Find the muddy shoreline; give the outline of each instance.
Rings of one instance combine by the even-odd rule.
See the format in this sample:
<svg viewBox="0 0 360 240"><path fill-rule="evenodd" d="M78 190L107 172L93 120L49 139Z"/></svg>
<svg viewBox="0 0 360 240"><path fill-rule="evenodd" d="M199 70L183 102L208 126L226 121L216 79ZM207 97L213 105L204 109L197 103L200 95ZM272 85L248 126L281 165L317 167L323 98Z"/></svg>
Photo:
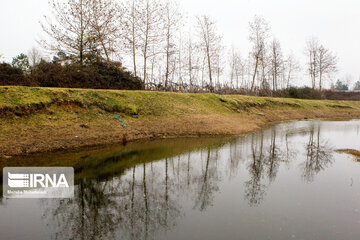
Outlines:
<svg viewBox="0 0 360 240"><path fill-rule="evenodd" d="M226 136L234 136L244 134L255 131L270 124L283 121L294 120L327 119L331 120L360 118L360 111L338 110L265 110L260 114L249 113L229 114L196 114L173 117L156 117L133 119L135 118L123 118L127 124L126 128L120 126L118 122L114 121L105 122L91 121L87 121L85 125L82 120L77 121L70 123L61 119L56 121L56 125L47 125L29 126L25 127L15 121L7 124L6 128L2 128L2 135L0 145L0 158L11 159L12 156L26 156L34 153L49 152L54 152L68 150L74 150L116 144L125 144L130 142L164 138L185 137Z"/></svg>

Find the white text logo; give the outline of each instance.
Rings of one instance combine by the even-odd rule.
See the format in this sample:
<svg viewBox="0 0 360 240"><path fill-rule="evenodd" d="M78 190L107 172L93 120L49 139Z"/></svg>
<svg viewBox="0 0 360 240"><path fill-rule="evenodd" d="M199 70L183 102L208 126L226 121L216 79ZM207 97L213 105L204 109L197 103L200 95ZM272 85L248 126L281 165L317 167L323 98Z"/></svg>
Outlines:
<svg viewBox="0 0 360 240"><path fill-rule="evenodd" d="M72 198L74 194L74 169L71 167L7 167L3 169L3 196L10 198Z"/></svg>

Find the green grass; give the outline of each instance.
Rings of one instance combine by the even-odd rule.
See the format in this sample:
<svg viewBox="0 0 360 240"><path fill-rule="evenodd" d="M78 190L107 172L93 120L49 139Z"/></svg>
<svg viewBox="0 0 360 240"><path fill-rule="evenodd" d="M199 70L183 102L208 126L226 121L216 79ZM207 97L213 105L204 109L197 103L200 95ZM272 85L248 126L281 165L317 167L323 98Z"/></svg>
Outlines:
<svg viewBox="0 0 360 240"><path fill-rule="evenodd" d="M90 109L89 112L90 116L93 109L100 109L107 112L117 112L130 115L137 114L144 116L173 116L185 114L208 114L246 112L254 109L258 110L263 108L270 109L303 109L307 110L316 109L349 109L360 110L360 102L346 101L310 100L289 99L281 98L257 97L237 95L197 94L170 93L139 91L100 90L82 89L39 88L33 87L24 87L12 86L10 87L0 87L0 109L7 109L7 111L30 108L40 104L49 107L63 102L76 104L86 109Z"/></svg>

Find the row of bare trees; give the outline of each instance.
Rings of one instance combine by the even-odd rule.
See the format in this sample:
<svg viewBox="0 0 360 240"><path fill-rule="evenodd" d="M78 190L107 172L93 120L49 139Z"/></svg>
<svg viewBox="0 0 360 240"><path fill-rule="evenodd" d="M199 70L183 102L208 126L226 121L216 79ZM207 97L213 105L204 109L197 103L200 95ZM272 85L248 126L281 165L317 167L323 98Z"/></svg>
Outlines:
<svg viewBox="0 0 360 240"><path fill-rule="evenodd" d="M252 47L247 57L243 57L235 46L227 51L222 42L222 37L217 28L216 22L208 16L198 16L193 21L186 21L176 2L164 0L68 0L62 1L52 0L51 6L53 11L52 16L48 17L41 24L47 36L40 41L41 45L52 53L57 52L63 53L64 59L78 62L85 65L89 58L108 62L119 61L125 64L133 73L141 78L148 89L187 91L218 91L224 89L255 91L262 89L270 89L274 91L281 89L289 88L301 69L299 63L293 54L284 54L279 41L275 38L271 39L269 23L265 19L256 16L249 24L249 37ZM316 41L308 41L306 53L309 57L308 69L312 80L312 88L316 87L316 80L321 90L324 78L335 71L337 59L331 52Z"/></svg>

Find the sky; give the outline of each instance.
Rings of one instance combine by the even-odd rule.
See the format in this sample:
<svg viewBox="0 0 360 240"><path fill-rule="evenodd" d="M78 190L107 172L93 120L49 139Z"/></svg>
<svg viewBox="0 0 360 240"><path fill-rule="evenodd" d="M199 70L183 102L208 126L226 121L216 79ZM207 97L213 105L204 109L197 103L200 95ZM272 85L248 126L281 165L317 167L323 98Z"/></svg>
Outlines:
<svg viewBox="0 0 360 240"><path fill-rule="evenodd" d="M306 61L304 50L307 39L314 36L325 46L339 57L339 72L333 79L345 79L349 75L355 81L359 80L360 72L358 56L360 52L360 0L220 0L178 0L180 7L190 19L197 15L209 15L217 22L218 30L222 34L225 45L229 47L233 45L241 51L242 55L246 57L250 49L248 38L248 23L257 15L263 17L270 23L272 36L276 37L280 42L285 53L294 52L303 67ZM0 0L0 55L4 55L2 60L10 61L13 57L34 47L39 47L36 41L43 33L39 23L45 15L49 14L48 0ZM301 84L309 84L309 80L303 76Z"/></svg>

